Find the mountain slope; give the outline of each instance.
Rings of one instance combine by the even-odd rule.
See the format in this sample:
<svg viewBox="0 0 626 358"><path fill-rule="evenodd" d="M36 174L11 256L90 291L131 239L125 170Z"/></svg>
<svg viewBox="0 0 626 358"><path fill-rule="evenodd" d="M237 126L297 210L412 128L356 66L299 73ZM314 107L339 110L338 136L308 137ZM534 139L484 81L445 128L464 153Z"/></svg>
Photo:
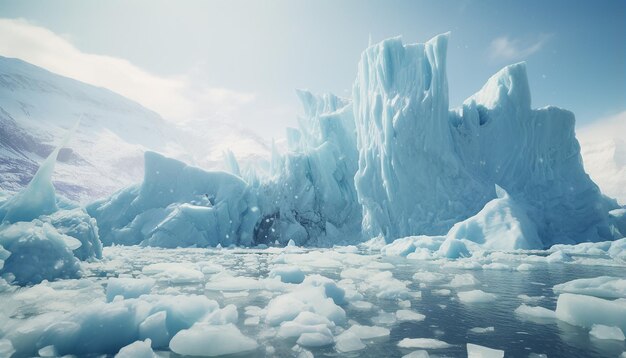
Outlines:
<svg viewBox="0 0 626 358"><path fill-rule="evenodd" d="M616 115L580 128L577 133L581 146L581 152L586 170L594 181L598 184L602 192L610 197L615 198L622 205L626 205L626 141L623 136L626 131L626 112L622 112Z"/></svg>
<svg viewBox="0 0 626 358"><path fill-rule="evenodd" d="M252 145L260 155L268 152L267 147L260 139L249 133L237 130L223 123L204 122L199 124L211 130L199 130L181 127L165 120L156 113L116 93L55 74L20 60L0 57L0 188L14 192L26 185L35 172L38 165L52 150L64 131L80 119L80 126L68 149L62 151L54 177L57 190L69 198L83 202L107 195L122 187L141 180L143 173L143 153L147 150L157 151L206 168L214 168L221 163L221 152L231 143L242 141ZM256 153L244 153L243 158L253 157Z"/></svg>

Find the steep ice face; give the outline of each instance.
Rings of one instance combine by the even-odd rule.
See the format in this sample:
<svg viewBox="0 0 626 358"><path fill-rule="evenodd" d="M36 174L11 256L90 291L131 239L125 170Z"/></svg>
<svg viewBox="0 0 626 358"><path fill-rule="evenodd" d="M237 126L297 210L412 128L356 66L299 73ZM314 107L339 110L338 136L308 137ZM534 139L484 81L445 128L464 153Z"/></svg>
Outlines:
<svg viewBox="0 0 626 358"><path fill-rule="evenodd" d="M165 247L197 246L201 247L221 245L226 246L233 244L242 245L252 245L252 234L259 215L256 198L243 180L225 172L207 172L153 152L145 152L145 177L141 185L128 188L117 193L109 199L96 202L87 207L88 213L97 219L99 227L101 240L105 244L138 244Z"/></svg>
<svg viewBox="0 0 626 358"><path fill-rule="evenodd" d="M369 48L363 53L353 93L355 119L358 133L359 165L355 183L364 212L363 230L370 235L383 235L388 242L399 237L422 234L443 235L456 223L474 215L494 196L494 184L501 186L516 204L505 210L518 213L528 224L525 233L536 232L544 247L557 243L608 240L614 238L606 212L617 207L616 203L603 197L583 169L579 146L574 134L574 116L571 112L554 107L531 109L531 100L525 65L521 63L506 67L491 78L480 91L465 101L461 109L449 112L445 64L447 35L440 35L424 44L403 45L400 39L387 40ZM526 243L536 246L537 238L531 233ZM505 203L499 201L492 204L490 210Z"/></svg>
<svg viewBox="0 0 626 358"><path fill-rule="evenodd" d="M353 179L357 168L357 155L354 122L349 101L342 99L331 94L316 96L307 91L297 91L304 108L304 116L299 119L299 130L293 129L288 130L289 153L281 157L274 155L272 177L261 184L258 191L264 218L259 224L255 236L257 242L273 242L277 240L286 244L290 239L300 245L304 244L328 246L341 241L346 242L358 240L361 220L361 209L358 203Z"/></svg>
<svg viewBox="0 0 626 358"><path fill-rule="evenodd" d="M585 172L582 164L579 145L574 132L575 119L571 112L554 107L532 109L525 64L520 63L506 67L489 79L480 91L465 101L461 109L451 113L451 131L455 145L455 152L470 173L487 185L497 184L506 190L514 199L523 201L528 208L528 215L535 224L544 246L548 247L555 243L574 243L584 241L596 241L612 239L607 220L607 212L617 204L601 196L598 188Z"/></svg>
<svg viewBox="0 0 626 358"><path fill-rule="evenodd" d="M356 189L363 208L363 229L369 235L383 235L388 241L413 234L444 235L452 225L476 212L493 196L493 187L488 188L482 185L465 169L461 160L454 152L453 138L450 132L448 108L448 91L446 73L446 57L448 33L436 37L424 44L404 45L400 38L390 39L368 48L362 55L353 89L353 103L359 151L359 168L355 178Z"/></svg>

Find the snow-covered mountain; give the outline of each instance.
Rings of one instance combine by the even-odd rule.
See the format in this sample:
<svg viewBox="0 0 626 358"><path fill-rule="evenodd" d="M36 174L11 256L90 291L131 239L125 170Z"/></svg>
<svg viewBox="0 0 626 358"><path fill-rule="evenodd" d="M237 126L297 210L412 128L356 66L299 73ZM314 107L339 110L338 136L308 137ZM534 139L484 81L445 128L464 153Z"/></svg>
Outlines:
<svg viewBox="0 0 626 358"><path fill-rule="evenodd" d="M582 127L576 132L581 145L581 153L583 158L585 169L604 194L616 199L622 205L626 205L626 139L623 137L626 132L626 112L622 112L607 119L597 121L590 125Z"/></svg>
<svg viewBox="0 0 626 358"><path fill-rule="evenodd" d="M220 168L224 150L235 144L231 149L244 161L248 158L255 160L270 152L268 148L259 137L225 123L211 122L194 122L185 126L174 124L165 120L156 113L124 97L103 88L96 87L52 73L46 70L17 59L0 57L0 188L10 191L17 191L26 185L42 161L53 149L66 129L80 119L81 123L68 148L61 152L54 178L58 192L72 199L83 202L109 194L127 185L140 181L143 175L143 153L147 150L157 151L208 169Z"/></svg>

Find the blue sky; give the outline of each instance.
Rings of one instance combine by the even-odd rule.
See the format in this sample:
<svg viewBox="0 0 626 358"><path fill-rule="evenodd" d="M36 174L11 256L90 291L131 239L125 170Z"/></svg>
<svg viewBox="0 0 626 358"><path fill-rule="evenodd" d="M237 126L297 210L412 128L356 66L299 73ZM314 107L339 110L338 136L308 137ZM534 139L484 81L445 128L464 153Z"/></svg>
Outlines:
<svg viewBox="0 0 626 358"><path fill-rule="evenodd" d="M534 106L555 105L572 110L581 124L626 110L626 0L595 1L320 1L150 1L36 1L0 1L0 18L22 20L5 22L0 27L0 56L19 57L57 72L118 91L176 120L212 118L229 121L260 132L264 137L281 136L283 126L294 125L299 108L293 88L307 88L315 92L329 91L347 96L355 77L358 59L370 36L374 42L402 34L405 42L423 42L441 32L452 31L448 56L448 69L451 106L455 106L480 88L489 77L506 64L527 61ZM163 87L159 95L152 95L138 82L127 86L123 80L143 77L147 88ZM53 56L47 52L58 52L57 62L46 63ZM111 74L116 68L119 64L121 76ZM70 47L73 54L69 60L65 54ZM99 72L98 65L109 68Z"/></svg>

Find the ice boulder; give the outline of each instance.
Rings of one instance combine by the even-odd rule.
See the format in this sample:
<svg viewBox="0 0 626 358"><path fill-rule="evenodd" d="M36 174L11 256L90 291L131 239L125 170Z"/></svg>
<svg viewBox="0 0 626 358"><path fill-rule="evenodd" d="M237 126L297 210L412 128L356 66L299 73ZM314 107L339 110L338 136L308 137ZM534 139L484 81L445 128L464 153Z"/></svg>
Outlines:
<svg viewBox="0 0 626 358"><path fill-rule="evenodd" d="M174 352L181 355L200 356L219 356L245 353L253 351L258 347L256 341L242 334L240 330L232 323L224 325L211 325L199 323L188 329L178 332L172 339L170 343L170 349Z"/></svg>
<svg viewBox="0 0 626 358"><path fill-rule="evenodd" d="M242 179L224 172L207 172L153 152L145 152L145 176L141 185L129 187L104 200L93 203L87 207L89 214L97 219L101 241L106 245L117 244L138 244L162 247L184 247L194 245L200 247L237 244L242 245L250 245L253 241L253 231L259 215L256 203L256 196Z"/></svg>
<svg viewBox="0 0 626 358"><path fill-rule="evenodd" d="M475 215L454 225L446 236L457 240L466 240L478 244L483 249L493 250L542 249L543 245L538 235L534 222L528 217L525 206L510 197L505 190L496 185L497 198L488 202L482 210Z"/></svg>
<svg viewBox="0 0 626 358"><path fill-rule="evenodd" d="M151 339L147 339L144 341L137 341L128 345L124 347L116 354L114 358L155 358L157 357L151 347Z"/></svg>
<svg viewBox="0 0 626 358"><path fill-rule="evenodd" d="M590 329L596 324L619 327L622 331L626 331L626 300L622 299L612 300L608 300L590 296L566 293L564 293L558 296L556 311L556 318L570 324Z"/></svg>
<svg viewBox="0 0 626 358"><path fill-rule="evenodd" d="M45 280L54 280L64 278L80 278L80 268L79 261L71 251L80 248L81 244L77 239L60 233L51 225L36 219L28 222L20 222L13 224L4 224L0 226L0 247L4 248L3 253L11 253L4 260L4 264L0 269L0 275L9 275L18 285L35 284Z"/></svg>
<svg viewBox="0 0 626 358"><path fill-rule="evenodd" d="M468 358L504 358L504 350L499 350L478 345L475 344L467 343L467 350Z"/></svg>
<svg viewBox="0 0 626 358"><path fill-rule="evenodd" d="M26 188L15 195L1 199L0 206L0 249L0 274L9 274L16 284L20 285L38 283L44 280L53 280L63 278L75 278L79 276L80 267L77 259L88 260L102 257L102 248L96 223L84 210L68 200L56 195L52 180L56 160L60 151L67 143L78 126L78 122L66 135L61 142L44 161ZM2 254L9 252L9 256L4 258Z"/></svg>
<svg viewBox="0 0 626 358"><path fill-rule="evenodd" d="M553 291L558 294L563 293L571 293L587 295L609 299L622 298L626 299L626 279L617 277L606 276L584 279L577 279L553 286Z"/></svg>
<svg viewBox="0 0 626 358"><path fill-rule="evenodd" d="M49 223L56 228L59 233L65 235L72 237L80 241L81 246L73 251L74 255L81 260L98 259L102 259L102 244L99 238L98 227L95 219L91 217L81 208L73 208L68 210L59 210L50 215L39 217L43 221Z"/></svg>

